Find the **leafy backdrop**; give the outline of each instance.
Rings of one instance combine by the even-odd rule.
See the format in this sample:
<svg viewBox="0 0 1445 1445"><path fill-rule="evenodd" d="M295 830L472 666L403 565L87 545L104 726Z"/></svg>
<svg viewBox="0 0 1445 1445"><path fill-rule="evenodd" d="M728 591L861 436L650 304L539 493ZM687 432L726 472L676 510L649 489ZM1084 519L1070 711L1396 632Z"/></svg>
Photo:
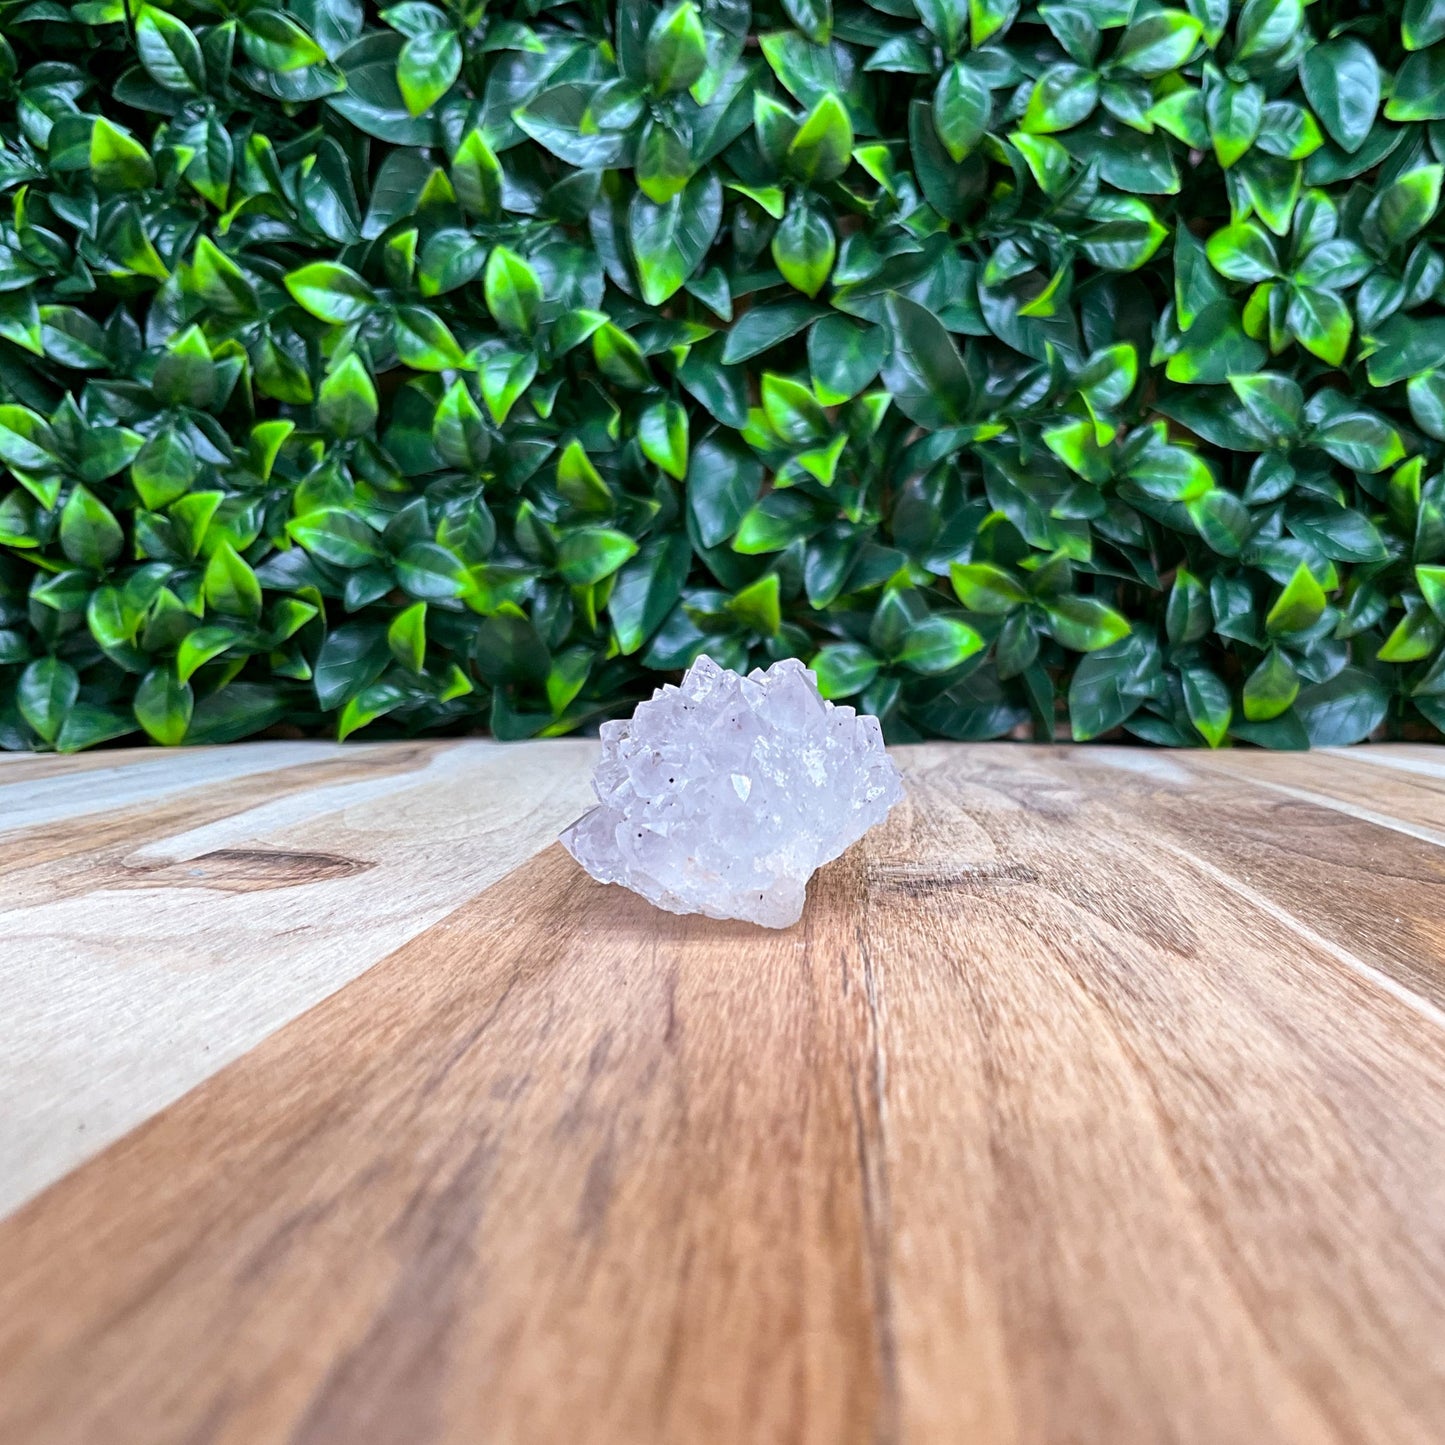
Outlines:
<svg viewBox="0 0 1445 1445"><path fill-rule="evenodd" d="M267 729L561 733L628 706L702 650L738 668L791 653L814 660L827 693L883 715L894 738L1127 733L1158 743L1294 746L1445 726L1445 258L1438 246L1445 114L1445 1L1151 0L759 0L362 6L355 0L0 0L0 747L78 749L135 733L165 743L231 740Z"/></svg>

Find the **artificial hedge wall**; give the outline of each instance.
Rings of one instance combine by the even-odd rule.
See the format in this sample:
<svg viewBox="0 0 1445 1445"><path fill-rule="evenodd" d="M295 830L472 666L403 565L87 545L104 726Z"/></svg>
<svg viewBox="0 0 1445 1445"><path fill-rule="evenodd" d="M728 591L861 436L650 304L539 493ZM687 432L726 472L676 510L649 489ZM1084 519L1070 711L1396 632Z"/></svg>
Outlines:
<svg viewBox="0 0 1445 1445"><path fill-rule="evenodd" d="M883 715L892 737L1054 735L1062 716L1080 739L1119 729L1152 742L1299 746L1445 726L1445 257L1437 246L1445 136L1445 0L1188 0L1187 9L1131 0L805 0L512 4L265 0L0 0L0 747L77 749L142 731L160 743L229 740L268 729L560 733L622 709L701 650L736 667L794 654L814 659L827 691Z"/></svg>

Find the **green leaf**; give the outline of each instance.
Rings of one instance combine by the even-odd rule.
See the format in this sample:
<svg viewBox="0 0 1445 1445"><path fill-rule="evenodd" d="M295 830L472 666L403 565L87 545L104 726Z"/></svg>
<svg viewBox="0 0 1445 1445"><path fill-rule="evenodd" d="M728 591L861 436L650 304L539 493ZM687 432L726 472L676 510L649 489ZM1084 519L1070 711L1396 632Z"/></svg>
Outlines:
<svg viewBox="0 0 1445 1445"><path fill-rule="evenodd" d="M466 595L472 584L465 565L460 557L448 547L436 542L417 542L405 548L396 563L396 580L410 597L431 602L448 602Z"/></svg>
<svg viewBox="0 0 1445 1445"><path fill-rule="evenodd" d="M938 319L920 304L894 294L884 302L884 325L892 345L881 370L882 380L900 411L919 426L932 430L960 424L965 418L965 408L972 389L957 348Z"/></svg>
<svg viewBox="0 0 1445 1445"><path fill-rule="evenodd" d="M603 527L584 527L572 531L563 540L558 549L558 571L565 580L575 586L585 586L599 581L615 572L639 550L636 542L621 532Z"/></svg>
<svg viewBox="0 0 1445 1445"><path fill-rule="evenodd" d="M1420 565L1415 568L1416 582L1426 603L1439 621L1445 624L1445 566L1437 565Z"/></svg>
<svg viewBox="0 0 1445 1445"><path fill-rule="evenodd" d="M151 669L137 687L132 708L136 720L153 741L163 746L178 746L185 740L194 712L194 694L188 683L180 681L171 667L163 664Z"/></svg>
<svg viewBox="0 0 1445 1445"><path fill-rule="evenodd" d="M55 438L49 427L37 414L25 407L16 405L0 405L0 460L12 467L26 471L45 471L58 463Z"/></svg>
<svg viewBox="0 0 1445 1445"><path fill-rule="evenodd" d="M1168 600L1165 617L1166 636L1171 645L1179 646L1198 641L1209 634L1214 623L1207 590L1200 579L1184 568L1177 570Z"/></svg>
<svg viewBox="0 0 1445 1445"><path fill-rule="evenodd" d="M620 570L607 608L619 650L625 656L636 654L656 632L678 601L692 560L692 549L685 534L672 533L651 539Z"/></svg>
<svg viewBox="0 0 1445 1445"><path fill-rule="evenodd" d="M749 360L801 331L816 317L824 313L822 308L800 300L792 300L758 307L741 316L729 332L722 356L724 365L732 365Z"/></svg>
<svg viewBox="0 0 1445 1445"><path fill-rule="evenodd" d="M1248 152L1260 133L1265 111L1265 96L1262 88L1254 84L1235 85L1226 81L1207 89L1205 93L1205 110L1211 143L1221 166L1228 169Z"/></svg>
<svg viewBox="0 0 1445 1445"><path fill-rule="evenodd" d="M319 389L316 409L318 422L323 429L339 439L362 437L374 428L379 414L379 405L375 386L368 371L358 355L354 352L347 355L322 381Z"/></svg>
<svg viewBox="0 0 1445 1445"><path fill-rule="evenodd" d="M1075 739L1085 741L1109 732L1126 722L1153 692L1147 664L1150 655L1141 648L1138 637L1133 637L1090 654L1081 660L1071 679L1068 694L1070 724Z"/></svg>
<svg viewBox="0 0 1445 1445"><path fill-rule="evenodd" d="M707 41L697 6L690 0L682 0L659 14L648 35L645 50L646 77L658 94L665 95L689 89L702 76L707 66Z"/></svg>
<svg viewBox="0 0 1445 1445"><path fill-rule="evenodd" d="M1088 597L1060 597L1045 604L1049 630L1054 638L1064 646L1074 651L1093 652L1118 642L1127 636L1131 630L1128 621L1119 613L1096 599Z"/></svg>
<svg viewBox="0 0 1445 1445"><path fill-rule="evenodd" d="M1128 27L1113 56L1113 65L1145 77L1160 76L1178 69L1187 62L1199 44L1202 34L1202 24L1192 15L1183 11L1167 9L1142 17Z"/></svg>
<svg viewBox="0 0 1445 1445"><path fill-rule="evenodd" d="M640 347L626 331L610 322L597 329L592 338L593 355L599 368L608 379L625 388L636 390L647 390L652 384L652 375Z"/></svg>
<svg viewBox="0 0 1445 1445"><path fill-rule="evenodd" d="M204 234L197 241L188 279L199 296L211 307L225 314L247 317L255 316L259 304L256 290L241 268Z"/></svg>
<svg viewBox="0 0 1445 1445"><path fill-rule="evenodd" d="M1434 654L1443 636L1441 625L1428 608L1421 605L1410 606L1377 653L1378 661L1400 664L1418 661Z"/></svg>
<svg viewBox="0 0 1445 1445"><path fill-rule="evenodd" d="M357 731L400 707L406 700L406 693L394 683L381 681L369 686L348 701L343 708L338 722L337 737L341 742Z"/></svg>
<svg viewBox="0 0 1445 1445"><path fill-rule="evenodd" d="M939 43L945 53L951 55L957 51L968 33L969 7L965 0L916 0L914 8L928 31ZM974 44L982 44L982 39L976 39Z"/></svg>
<svg viewBox="0 0 1445 1445"><path fill-rule="evenodd" d="M358 321L368 314L376 300L375 291L358 275L346 266L331 262L314 262L287 274L285 284L293 299L311 314L324 321L341 324Z"/></svg>
<svg viewBox="0 0 1445 1445"><path fill-rule="evenodd" d="M733 550L743 555L762 555L783 550L819 529L819 522L812 505L808 500L790 491L774 491L751 507L740 521L732 542Z"/></svg>
<svg viewBox="0 0 1445 1445"><path fill-rule="evenodd" d="M485 357L479 369L479 383L483 398L494 423L499 427L504 425L513 408L535 378L538 365L535 354L502 350L491 353Z"/></svg>
<svg viewBox="0 0 1445 1445"><path fill-rule="evenodd" d="M815 186L840 177L848 166L854 142L854 132L846 106L836 94L827 93L817 101L788 146L786 156L789 172L799 180Z"/></svg>
<svg viewBox="0 0 1445 1445"><path fill-rule="evenodd" d="M398 356L404 365L423 371L437 372L464 367L468 358L449 329L435 313L422 307L402 306L396 310L393 333Z"/></svg>
<svg viewBox="0 0 1445 1445"><path fill-rule="evenodd" d="M1340 462L1361 471L1378 474L1404 457L1404 446L1399 434L1377 415L1363 411L1341 410L1317 427L1311 437L1312 442Z"/></svg>
<svg viewBox="0 0 1445 1445"><path fill-rule="evenodd" d="M726 604L726 610L741 625L749 631L765 636L775 636L781 628L780 593L780 581L776 572L769 572L733 595Z"/></svg>
<svg viewBox="0 0 1445 1445"><path fill-rule="evenodd" d="M853 643L834 643L823 647L812 659L807 666L816 673L819 690L825 698L832 700L854 696L860 693L873 682L879 671L879 661L865 646Z"/></svg>
<svg viewBox="0 0 1445 1445"><path fill-rule="evenodd" d="M438 452L448 464L474 474L480 472L490 453L490 440L482 415L465 382L459 379L453 382L438 405L432 428L432 441Z"/></svg>
<svg viewBox="0 0 1445 1445"><path fill-rule="evenodd" d="M685 489L690 518L704 547L717 547L733 536L742 520L757 499L764 469L752 454L718 434L706 438L692 449Z"/></svg>
<svg viewBox="0 0 1445 1445"><path fill-rule="evenodd" d="M767 419L778 436L787 443L796 446L819 442L825 439L829 429L828 417L809 388L794 380L771 373L764 373L761 386L761 398Z"/></svg>
<svg viewBox="0 0 1445 1445"><path fill-rule="evenodd" d="M586 682L592 659L588 649L579 646L568 650L555 658L547 679L546 688L549 704L555 716L563 714L581 691Z"/></svg>
<svg viewBox="0 0 1445 1445"><path fill-rule="evenodd" d="M1252 722L1268 721L1287 712L1299 694L1301 684L1298 674L1286 655L1277 647L1272 646L1246 680L1243 691L1243 710L1246 719Z"/></svg>
<svg viewBox="0 0 1445 1445"><path fill-rule="evenodd" d="M771 250L774 261L786 281L809 298L815 297L825 284L832 270L837 251L836 241L831 226L819 212L802 200L795 200L773 237Z"/></svg>
<svg viewBox="0 0 1445 1445"><path fill-rule="evenodd" d="M1445 50L1437 46L1410 56L1396 74L1392 93L1385 106L1384 117L1393 122L1419 122L1445 118Z"/></svg>
<svg viewBox="0 0 1445 1445"><path fill-rule="evenodd" d="M1313 47L1304 56L1300 64L1300 76L1306 96L1325 130L1342 149L1351 154L1358 152L1369 135L1379 109L1381 94L1381 79L1378 65L1372 52L1356 37L1344 36Z"/></svg>
<svg viewBox="0 0 1445 1445"><path fill-rule="evenodd" d="M1081 124L1091 115L1098 101L1099 81L1096 75L1076 65L1066 63L1053 66L1042 74L1033 86L1020 127L1025 133L1046 134L1068 131Z"/></svg>
<svg viewBox="0 0 1445 1445"><path fill-rule="evenodd" d="M492 218L501 213L504 177L497 157L481 130L473 130L466 135L458 147L449 171L459 202L464 209L481 217Z"/></svg>
<svg viewBox="0 0 1445 1445"><path fill-rule="evenodd" d="M1347 667L1328 681L1303 689L1295 703L1295 712L1302 722L1312 747L1348 746L1368 738L1383 721L1389 706L1389 694L1382 684L1360 668Z"/></svg>
<svg viewBox="0 0 1445 1445"><path fill-rule="evenodd" d="M1411 378L1407 387L1408 404L1412 420L1429 436L1437 440L1445 440L1445 372L1430 370Z"/></svg>
<svg viewBox="0 0 1445 1445"><path fill-rule="evenodd" d="M333 711L375 681L387 667L391 656L384 628L368 623L350 623L340 626L328 634L318 653L314 675L314 687L318 703L325 711Z"/></svg>
<svg viewBox="0 0 1445 1445"><path fill-rule="evenodd" d="M258 8L246 11L241 28L242 45L248 57L260 68L285 74L326 61L326 53L297 21L274 9Z"/></svg>
<svg viewBox="0 0 1445 1445"><path fill-rule="evenodd" d="M972 67L962 61L957 61L945 71L936 88L933 99L933 120L939 137L954 162L962 162L979 144L987 134L992 108L992 93L984 78Z"/></svg>
<svg viewBox="0 0 1445 1445"><path fill-rule="evenodd" d="M536 327L542 301L541 283L535 270L527 260L508 247L498 245L491 250L486 263L483 282L483 291L488 311L503 329L517 335L530 336Z"/></svg>
<svg viewBox="0 0 1445 1445"><path fill-rule="evenodd" d="M1252 417L1270 438L1285 442L1292 439L1299 433L1304 399L1300 385L1290 377L1275 372L1231 376L1229 383Z"/></svg>
<svg viewBox="0 0 1445 1445"><path fill-rule="evenodd" d="M72 563L98 571L104 569L118 558L124 546L125 536L123 529L111 510L82 484L73 488L61 513L59 535L61 549Z"/></svg>
<svg viewBox="0 0 1445 1445"><path fill-rule="evenodd" d="M783 8L795 26L817 44L827 44L831 34L833 18L831 0L783 0Z"/></svg>
<svg viewBox="0 0 1445 1445"><path fill-rule="evenodd" d="M1369 213L1376 221L1387 242L1392 246L1400 246L1415 236L1433 217L1439 206L1445 166L1431 165L1418 168L1398 178L1381 192Z"/></svg>
<svg viewBox="0 0 1445 1445"><path fill-rule="evenodd" d="M935 614L926 618L909 629L897 658L898 663L912 671L927 675L943 673L961 665L984 647L984 642L978 632L961 620Z"/></svg>
<svg viewBox="0 0 1445 1445"><path fill-rule="evenodd" d="M1277 274L1278 263L1272 243L1267 234L1252 222L1241 222L1223 228L1212 235L1205 246L1208 259L1218 273L1231 280L1243 282L1262 282Z"/></svg>
<svg viewBox="0 0 1445 1445"><path fill-rule="evenodd" d="M955 593L964 607L970 611L988 615L1006 613L1027 601L1029 595L1006 571L991 564L981 563L954 563L949 572Z"/></svg>
<svg viewBox="0 0 1445 1445"><path fill-rule="evenodd" d="M362 567L385 556L380 540L362 518L339 508L323 508L301 515L287 524L287 533L307 551L324 561L345 568Z"/></svg>
<svg viewBox="0 0 1445 1445"><path fill-rule="evenodd" d="M1236 23L1235 61L1241 61L1269 55L1282 49L1295 37L1303 22L1303 0L1247 0Z"/></svg>
<svg viewBox="0 0 1445 1445"><path fill-rule="evenodd" d="M199 94L205 90L206 72L200 45L192 31L180 19L153 5L146 5L134 21L137 49L142 65L153 80L164 89L187 95Z"/></svg>
<svg viewBox="0 0 1445 1445"><path fill-rule="evenodd" d="M644 128L638 150L634 174L639 188L651 200L660 205L670 200L683 189L695 170L689 145L685 137L672 126L649 120Z"/></svg>
<svg viewBox="0 0 1445 1445"><path fill-rule="evenodd" d="M1318 621L1327 605L1327 599L1324 591L1305 563L1300 563L1266 616L1266 629L1273 635L1297 633L1306 631Z"/></svg>
<svg viewBox="0 0 1445 1445"><path fill-rule="evenodd" d="M91 130L89 150L89 168L97 187L110 191L143 190L155 184L156 172L149 151L128 132L103 117L97 117Z"/></svg>
<svg viewBox="0 0 1445 1445"><path fill-rule="evenodd" d="M449 29L424 32L408 40L400 52L397 63L397 84L410 115L417 116L429 111L453 85L461 71L463 56L461 40L455 31Z"/></svg>
<svg viewBox="0 0 1445 1445"><path fill-rule="evenodd" d="M640 194L634 197L629 208L628 233L644 299L649 306L660 306L674 295L698 268L719 228L722 214L722 187L717 175L709 172L698 176L670 200L661 206Z"/></svg>
<svg viewBox="0 0 1445 1445"><path fill-rule="evenodd" d="M639 419L638 430L639 444L645 456L669 475L680 481L686 478L688 467L688 419L685 409L676 401L666 400L648 407Z"/></svg>
<svg viewBox="0 0 1445 1445"><path fill-rule="evenodd" d="M203 593L208 610L252 620L259 619L262 605L262 593L259 581L251 567L237 552L230 542L226 540L213 552L207 564L203 579Z"/></svg>
<svg viewBox="0 0 1445 1445"><path fill-rule="evenodd" d="M579 441L573 439L565 448L558 462L557 473L558 493L577 509L586 512L610 512L615 500L611 489L598 472Z"/></svg>
<svg viewBox="0 0 1445 1445"><path fill-rule="evenodd" d="M1218 748L1227 737L1233 714L1229 689L1210 669L1200 666L1186 666L1180 669L1180 679L1187 712L1192 724L1211 748Z"/></svg>
<svg viewBox="0 0 1445 1445"><path fill-rule="evenodd" d="M1338 294L1321 288L1302 286L1291 291L1286 314L1286 324L1306 349L1331 365L1339 366L1346 356L1353 327L1350 311Z"/></svg>
<svg viewBox="0 0 1445 1445"><path fill-rule="evenodd" d="M21 674L16 691L15 698L20 714L42 741L54 745L59 737L67 715L74 706L79 694L79 678L74 668L61 660L49 657L31 662Z"/></svg>
<svg viewBox="0 0 1445 1445"><path fill-rule="evenodd" d="M426 621L428 604L423 600L411 604L396 614L387 628L387 642L393 658L402 666L414 674L421 674L424 668L427 648Z"/></svg>
<svg viewBox="0 0 1445 1445"><path fill-rule="evenodd" d="M1445 0L1405 0L1401 26L1401 36L1406 48L1413 51L1426 49L1445 37Z"/></svg>
<svg viewBox="0 0 1445 1445"><path fill-rule="evenodd" d="M877 375L888 352L888 339L883 327L860 323L834 312L816 322L809 332L807 348L814 393L824 406L835 406L847 402L864 389Z"/></svg>
<svg viewBox="0 0 1445 1445"><path fill-rule="evenodd" d="M1098 443L1096 425L1092 420L1081 419L1046 429L1041 436L1045 444L1070 470L1092 482L1103 483L1112 475L1112 465L1108 454Z"/></svg>

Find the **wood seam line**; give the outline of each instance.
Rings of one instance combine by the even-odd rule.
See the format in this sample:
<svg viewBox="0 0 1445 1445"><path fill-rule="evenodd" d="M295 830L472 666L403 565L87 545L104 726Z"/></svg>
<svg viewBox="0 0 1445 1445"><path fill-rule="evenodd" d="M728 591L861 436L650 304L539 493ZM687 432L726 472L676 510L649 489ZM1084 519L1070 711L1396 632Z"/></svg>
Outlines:
<svg viewBox="0 0 1445 1445"><path fill-rule="evenodd" d="M1445 1030L1445 1011L1283 909L1246 883L1178 845L1158 837L1153 844L1200 870L1230 891L1338 961L1357 974L1375 984L1438 1028Z"/></svg>
<svg viewBox="0 0 1445 1445"><path fill-rule="evenodd" d="M1275 781L1210 760L1201 764L1207 772L1264 788L1380 826L1408 835L1437 846L1445 847L1445 831L1433 829L1425 825L1412 823L1340 800L1325 794Z"/></svg>

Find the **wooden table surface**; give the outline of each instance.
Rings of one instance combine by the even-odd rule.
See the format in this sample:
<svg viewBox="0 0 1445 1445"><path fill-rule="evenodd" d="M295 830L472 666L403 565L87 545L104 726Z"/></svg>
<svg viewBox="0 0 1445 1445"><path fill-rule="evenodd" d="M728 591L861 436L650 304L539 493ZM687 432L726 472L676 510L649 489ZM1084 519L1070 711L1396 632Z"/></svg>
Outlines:
<svg viewBox="0 0 1445 1445"><path fill-rule="evenodd" d="M1439 1445L1445 1437L1445 750L1396 745L1302 755L943 745L899 749L909 802L814 882L803 923L782 933L663 914L584 875L551 840L586 803L591 743L260 744L210 750L0 758L0 1326L0 1440L9 1445L870 1445Z"/></svg>

